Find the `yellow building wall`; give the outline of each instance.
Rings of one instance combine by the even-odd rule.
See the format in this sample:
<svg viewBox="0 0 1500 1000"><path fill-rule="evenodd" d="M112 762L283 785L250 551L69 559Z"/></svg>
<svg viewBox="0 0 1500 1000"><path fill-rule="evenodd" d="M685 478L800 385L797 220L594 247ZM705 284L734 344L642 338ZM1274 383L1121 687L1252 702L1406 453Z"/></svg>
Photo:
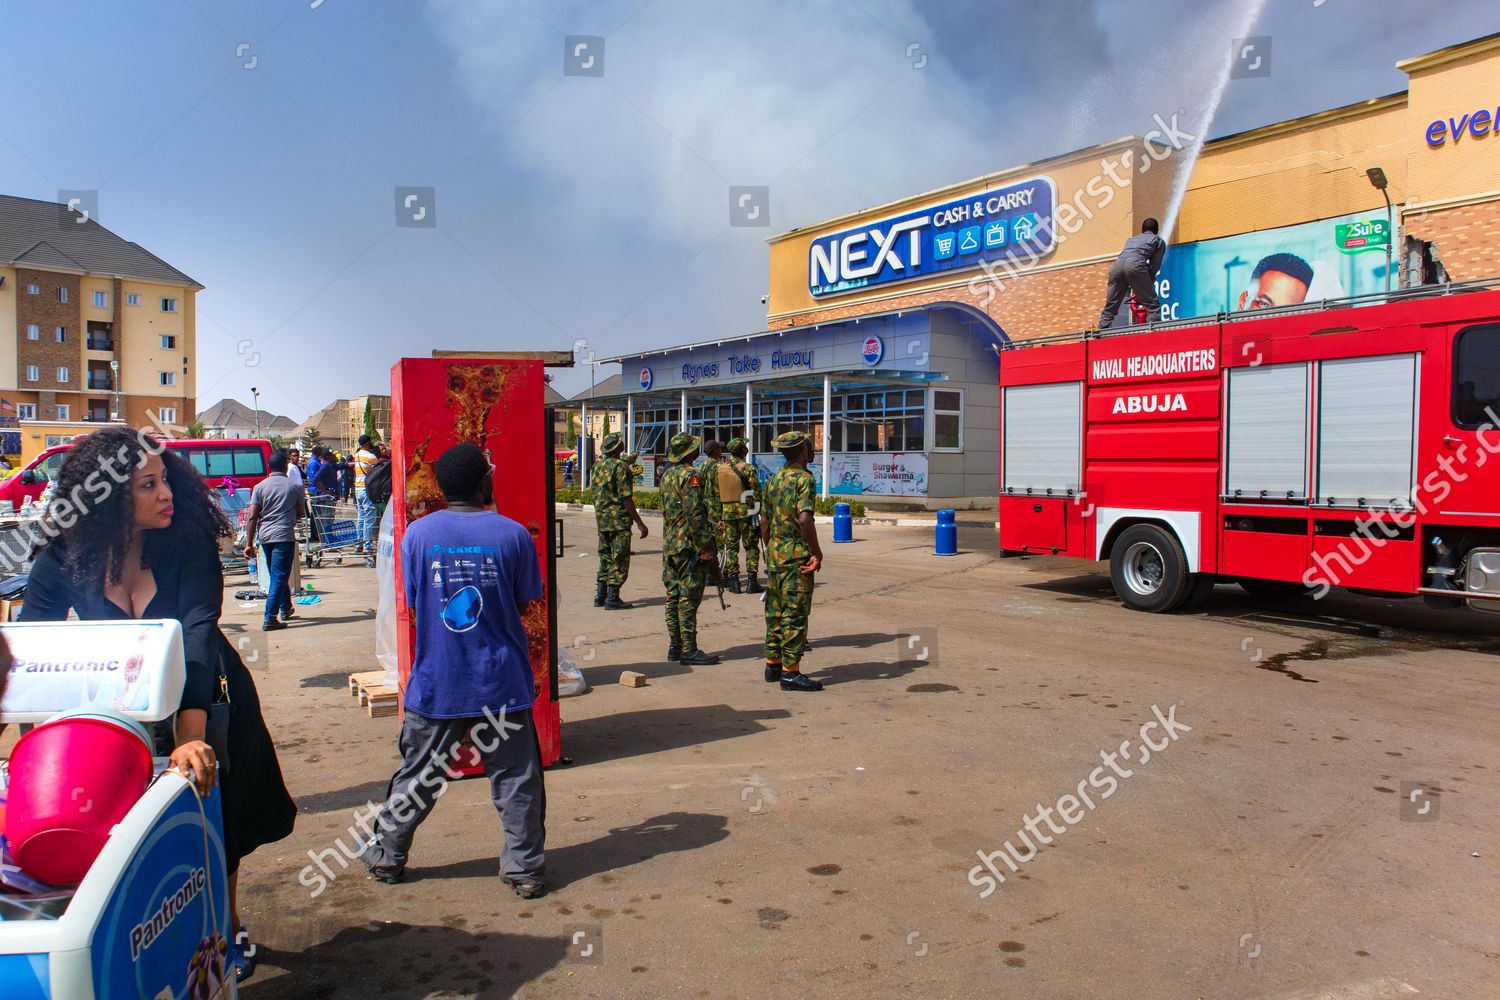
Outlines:
<svg viewBox="0 0 1500 1000"><path fill-rule="evenodd" d="M139 306L123 305L120 311L121 390L130 395L185 397L191 396L191 380L195 367L193 332L193 290L181 287L130 280L121 282L121 294L128 297L131 293L140 295ZM159 303L164 296L178 299L177 313L164 313ZM177 384L171 388L161 386L159 372L175 372ZM164 335L176 336L176 349L167 350L161 347L160 338ZM188 359L188 374L183 374L184 358Z"/></svg>
<svg viewBox="0 0 1500 1000"><path fill-rule="evenodd" d="M80 316L83 322L80 335L87 330L87 322L92 321L110 322L114 319L113 310L114 302L113 279L96 277L85 275L80 278ZM94 294L102 291L105 295L105 304L102 308L94 306Z"/></svg>
<svg viewBox="0 0 1500 1000"><path fill-rule="evenodd" d="M0 278L5 279L0 290L0 391L17 388L17 377L18 349L16 319L16 277L14 268L0 267Z"/></svg>
<svg viewBox="0 0 1500 1000"><path fill-rule="evenodd" d="M1407 191L1403 135L1407 121L1404 94L1259 130L1206 145L1192 174L1171 242L1184 243L1285 226L1357 212L1384 210L1384 200L1365 175L1367 167L1381 166L1387 175L1391 200L1399 206Z"/></svg>
<svg viewBox="0 0 1500 1000"><path fill-rule="evenodd" d="M1087 263L1116 255L1125 238L1138 226L1133 190L1138 178L1152 177L1149 190L1156 191L1171 161L1153 162L1142 176L1139 166L1140 147L1137 140L1122 140L1039 163L1009 169L820 223L776 237L770 244L768 316L773 328L798 322L799 314L815 312L848 315L900 307L909 302L949 299L984 305L966 286L984 271L975 266L918 280L891 283L868 290L814 298L809 291L809 250L814 239L883 218L958 199L1035 176L1049 176L1055 183L1058 209L1069 203L1087 207L1093 218L1081 215L1076 231L1067 234L1060 218L1055 250L1023 270L1044 269ZM1106 159L1117 163L1114 173L1123 183L1116 184L1104 170ZM1121 163L1122 153L1131 149L1132 163L1127 167ZM1157 214L1159 204L1145 214Z"/></svg>
<svg viewBox="0 0 1500 1000"><path fill-rule="evenodd" d="M1412 208L1462 200L1470 203L1500 198L1500 134L1496 134L1496 117L1500 112L1500 37L1447 53L1438 53L1397 64L1410 74L1409 111L1403 130L1407 157L1408 190L1404 198ZM1449 124L1481 110L1487 112L1488 133L1477 137L1467 130L1455 141ZM1444 123L1444 141L1436 147L1429 144L1426 135L1429 125L1440 118Z"/></svg>
<svg viewBox="0 0 1500 1000"><path fill-rule="evenodd" d="M57 437L75 437L88 434L118 424L104 424L79 421L46 421L40 422L24 421L19 424L21 443L21 460L18 467L23 467L28 464L49 446L47 439Z"/></svg>

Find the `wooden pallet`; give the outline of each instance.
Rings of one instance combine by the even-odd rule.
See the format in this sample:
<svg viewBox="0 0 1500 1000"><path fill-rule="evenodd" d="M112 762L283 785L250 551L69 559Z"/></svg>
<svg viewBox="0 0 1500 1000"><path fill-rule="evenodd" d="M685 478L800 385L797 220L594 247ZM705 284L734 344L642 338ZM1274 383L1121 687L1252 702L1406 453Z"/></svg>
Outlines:
<svg viewBox="0 0 1500 1000"><path fill-rule="evenodd" d="M360 705L366 709L370 718L380 718L395 715L399 709L399 691L395 688L387 685L384 670L349 674L348 679L350 691L357 699Z"/></svg>

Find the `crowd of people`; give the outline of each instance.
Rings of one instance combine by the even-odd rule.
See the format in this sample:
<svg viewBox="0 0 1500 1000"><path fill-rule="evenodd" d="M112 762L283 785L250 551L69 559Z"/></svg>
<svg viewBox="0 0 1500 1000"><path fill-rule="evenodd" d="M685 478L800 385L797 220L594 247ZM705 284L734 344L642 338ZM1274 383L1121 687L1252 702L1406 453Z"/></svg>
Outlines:
<svg viewBox="0 0 1500 1000"><path fill-rule="evenodd" d="M341 453L333 448L317 444L311 447L305 460L300 449L293 447L286 451L287 465L282 472L292 485L302 489L304 499L309 502L353 502L357 512L357 529L356 554L374 554L379 517L390 495L390 447L368 435L360 435L354 451Z"/></svg>
<svg viewBox="0 0 1500 1000"><path fill-rule="evenodd" d="M819 692L823 685L801 673L815 576L824 559L815 528L815 483L807 465L813 454L812 439L800 431L788 431L771 442L786 462L762 487L757 469L748 459L748 443L738 436L725 443L680 432L669 441L668 469L659 483L663 522L662 579L666 592L667 660L689 665L715 665L721 660L698 645L697 612L709 582L740 594L740 551L746 556L745 593L765 593L765 680L789 691ZM624 455L624 437L616 431L603 438L601 459L590 472L598 537L598 567L594 604L613 611L631 608L620 594L629 574L632 525L644 540L650 532L636 509L633 496L634 471ZM764 549L768 582L763 589L758 578L758 563Z"/></svg>

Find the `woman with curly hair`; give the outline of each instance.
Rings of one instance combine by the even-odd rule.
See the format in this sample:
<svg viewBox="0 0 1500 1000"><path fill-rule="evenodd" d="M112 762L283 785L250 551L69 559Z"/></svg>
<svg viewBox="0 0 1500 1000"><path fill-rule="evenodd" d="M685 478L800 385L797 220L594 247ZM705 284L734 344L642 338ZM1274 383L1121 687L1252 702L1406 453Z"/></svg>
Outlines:
<svg viewBox="0 0 1500 1000"><path fill-rule="evenodd" d="M238 861L260 846L288 836L297 810L287 791L251 675L219 627L224 588L217 543L230 527L205 482L185 459L130 430L112 427L75 440L60 471L41 532L48 539L35 558L21 615L21 621L63 621L71 609L82 620L177 619L182 625L187 674L170 753L171 765L207 791L217 778L221 790L226 861L241 980L253 972L253 960L243 954L246 941L236 905ZM209 733L211 710L229 704L227 734Z"/></svg>

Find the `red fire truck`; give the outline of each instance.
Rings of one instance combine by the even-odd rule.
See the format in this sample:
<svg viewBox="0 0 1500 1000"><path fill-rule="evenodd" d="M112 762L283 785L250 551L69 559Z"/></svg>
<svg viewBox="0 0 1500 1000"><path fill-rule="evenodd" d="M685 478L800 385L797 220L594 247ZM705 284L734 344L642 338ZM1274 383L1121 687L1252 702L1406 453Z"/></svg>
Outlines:
<svg viewBox="0 0 1500 1000"><path fill-rule="evenodd" d="M1042 553L1109 561L1114 589L1128 608L1164 613L1201 602L1217 581L1236 581L1254 595L1322 595L1335 586L1383 595L1424 595L1432 604L1500 611L1500 323L1500 280L1427 287L1324 304L1256 311L1017 343L1002 352L999 543L1002 553Z"/></svg>

